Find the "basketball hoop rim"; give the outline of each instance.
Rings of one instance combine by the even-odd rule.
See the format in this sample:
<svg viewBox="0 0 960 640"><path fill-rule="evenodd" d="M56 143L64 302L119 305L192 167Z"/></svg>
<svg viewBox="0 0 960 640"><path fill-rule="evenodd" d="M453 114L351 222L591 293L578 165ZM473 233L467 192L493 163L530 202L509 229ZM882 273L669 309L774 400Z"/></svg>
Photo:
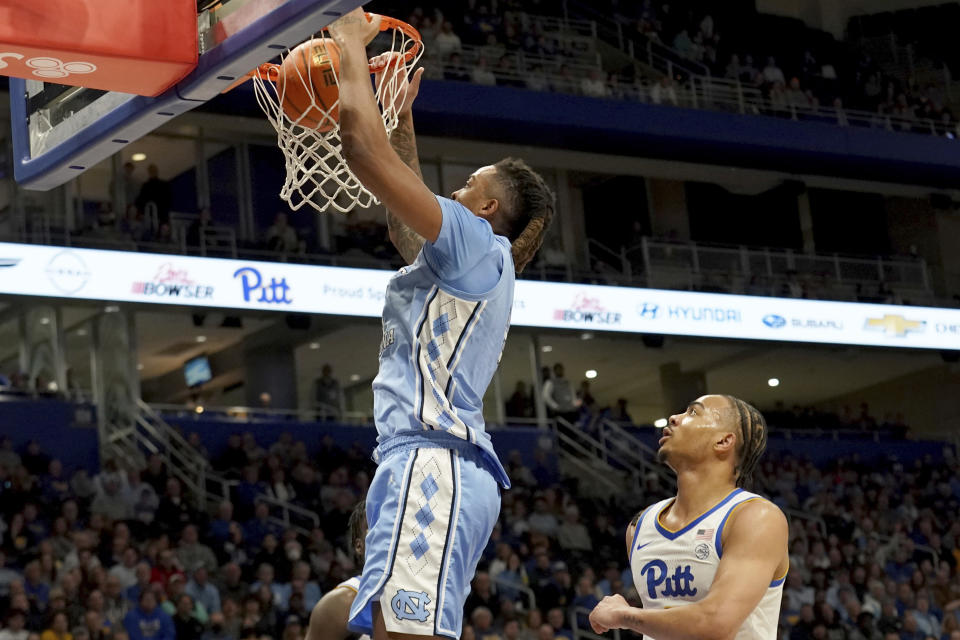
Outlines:
<svg viewBox="0 0 960 640"><path fill-rule="evenodd" d="M406 64L417 57L422 47L422 37L419 31L411 25L401 20L388 16L377 14L365 13L369 20L375 15L380 15L380 31L382 32L393 29L401 32L413 41L413 46L403 53L403 63ZM262 79L274 82L278 81L280 65L272 63L264 63L255 70L249 73L244 80L251 79L255 74ZM371 75L387 68L388 64L376 65L370 63L369 68ZM327 31L326 26L320 31Z"/></svg>

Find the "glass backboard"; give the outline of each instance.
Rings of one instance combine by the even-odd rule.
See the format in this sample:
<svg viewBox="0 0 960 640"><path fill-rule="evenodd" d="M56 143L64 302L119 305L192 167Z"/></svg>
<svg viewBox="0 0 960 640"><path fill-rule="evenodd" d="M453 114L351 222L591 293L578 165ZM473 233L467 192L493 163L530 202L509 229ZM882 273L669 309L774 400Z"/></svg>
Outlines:
<svg viewBox="0 0 960 640"><path fill-rule="evenodd" d="M257 66L274 58L282 51L303 41L341 15L360 5L362 0L198 0L198 39L200 55L194 70L171 89L154 98L10 77L11 112L15 178L20 185L28 189L47 190L63 184L122 148L180 115L215 97Z"/></svg>

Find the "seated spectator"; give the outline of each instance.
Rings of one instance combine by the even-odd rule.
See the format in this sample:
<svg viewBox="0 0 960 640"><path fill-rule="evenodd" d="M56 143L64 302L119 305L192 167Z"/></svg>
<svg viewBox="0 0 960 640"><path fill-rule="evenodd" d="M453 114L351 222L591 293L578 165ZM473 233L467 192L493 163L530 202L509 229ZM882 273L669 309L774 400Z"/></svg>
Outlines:
<svg viewBox="0 0 960 640"><path fill-rule="evenodd" d="M175 627L169 615L157 606L157 598L149 588L141 593L137 607L131 610L124 618L123 626L130 640L177 640Z"/></svg>
<svg viewBox="0 0 960 640"><path fill-rule="evenodd" d="M266 587L272 595L272 601L274 606L280 609L286 609L288 601L290 590L289 584L278 583L274 581L274 567L266 563L261 563L257 571L257 581L250 586L250 593L257 593L262 587Z"/></svg>
<svg viewBox="0 0 960 640"><path fill-rule="evenodd" d="M173 551L169 549L162 550L158 557L157 565L152 568L150 578L150 583L159 584L165 588L172 577L176 575L183 579L184 575L183 569L180 565Z"/></svg>
<svg viewBox="0 0 960 640"><path fill-rule="evenodd" d="M590 611L599 604L599 600L596 594L594 585L592 580L589 575L584 575L577 581L576 595L572 603L574 608ZM579 629L590 629L588 614L577 612L577 625Z"/></svg>
<svg viewBox="0 0 960 640"><path fill-rule="evenodd" d="M226 473L231 477L237 477L245 467L252 462L248 457L243 446L243 441L241 435L237 433L233 433L228 436L227 447L214 463L215 468Z"/></svg>
<svg viewBox="0 0 960 640"><path fill-rule="evenodd" d="M189 523L183 530L180 543L176 551L177 560L185 572L192 572L199 567L203 567L208 572L216 571L218 567L217 559L212 550L207 546L199 542L197 527Z"/></svg>
<svg viewBox="0 0 960 640"><path fill-rule="evenodd" d="M433 48L439 58L444 59L450 58L451 55L459 52L462 46L460 37L453 31L453 26L449 20L444 20L434 40Z"/></svg>
<svg viewBox="0 0 960 640"><path fill-rule="evenodd" d="M47 475L43 477L42 484L43 499L47 504L54 505L58 505L71 497L71 491L68 479L64 476L62 464L60 460L54 459L49 462Z"/></svg>
<svg viewBox="0 0 960 640"><path fill-rule="evenodd" d="M586 528L579 520L579 510L575 505L571 505L565 510L563 522L556 528L556 534L558 545L567 552L579 553L585 553L591 550L592 546L589 533Z"/></svg>
<svg viewBox="0 0 960 640"><path fill-rule="evenodd" d="M471 79L474 84L489 86L495 86L497 82L496 77L489 69L486 59L481 56L477 61L471 75Z"/></svg>
<svg viewBox="0 0 960 640"><path fill-rule="evenodd" d="M471 591L464 605L464 614L472 619L473 612L478 608L486 608L495 615L499 613L499 599L489 575L486 571L478 570L475 575L471 583Z"/></svg>
<svg viewBox="0 0 960 640"><path fill-rule="evenodd" d="M109 569L107 576L116 578L121 588L124 589L137 583L136 571L139 561L139 555L134 547L128 547L123 551L121 562L116 564Z"/></svg>
<svg viewBox="0 0 960 640"><path fill-rule="evenodd" d="M101 613L95 610L88 610L85 615L83 621L83 627L79 628L88 636L89 640L110 640L112 636L112 632L110 624L106 621ZM77 631L74 631L74 637L77 638Z"/></svg>
<svg viewBox="0 0 960 640"><path fill-rule="evenodd" d="M524 418L530 418L534 415L532 398L528 392L524 381L518 380L513 393L506 404L506 413L507 417Z"/></svg>
<svg viewBox="0 0 960 640"><path fill-rule="evenodd" d="M40 640L73 640L73 636L69 630L67 613L61 611L54 614L51 619L50 626L41 633Z"/></svg>
<svg viewBox="0 0 960 640"><path fill-rule="evenodd" d="M294 565L292 574L291 589L293 589L292 585L297 584L302 585L302 601L303 605L308 612L312 610L315 605L320 599L322 595L320 587L318 583L312 579L310 563L298 559Z"/></svg>
<svg viewBox="0 0 960 640"><path fill-rule="evenodd" d="M230 525L233 521L233 504L227 500L223 500L218 507L218 516L211 521L208 531L208 537L215 546L226 542L229 537L229 531Z"/></svg>
<svg viewBox="0 0 960 640"><path fill-rule="evenodd" d="M182 594L176 598L176 606L173 620L176 640L200 640L204 632L204 626L197 618L194 614L195 606L191 597L186 594Z"/></svg>
<svg viewBox="0 0 960 640"><path fill-rule="evenodd" d="M533 91L545 91L549 90L549 83L543 69L541 64L537 63L530 66L526 74L525 81L526 88Z"/></svg>
<svg viewBox="0 0 960 640"><path fill-rule="evenodd" d="M674 38L672 44L674 49L681 55L689 59L694 59L696 54L696 46L691 38L687 29L681 29Z"/></svg>
<svg viewBox="0 0 960 640"><path fill-rule="evenodd" d="M553 607L547 611L547 622L552 628L554 638L565 638L568 640L572 640L573 634L567 623L563 608L559 607Z"/></svg>
<svg viewBox="0 0 960 640"><path fill-rule="evenodd" d="M283 253L293 253L297 250L299 243L296 230L288 225L288 215L284 212L278 212L275 217L274 223L268 229L266 235L267 248L272 251Z"/></svg>
<svg viewBox="0 0 960 640"><path fill-rule="evenodd" d="M156 520L164 531L178 535L183 527L191 522L196 518L196 514L182 491L182 486L179 479L170 477L166 483L166 490L156 511Z"/></svg>
<svg viewBox="0 0 960 640"><path fill-rule="evenodd" d="M38 559L30 562L25 566L24 573L23 592L29 599L36 603L36 607L41 610L45 609L50 599L50 586L47 580L42 574L41 565ZM67 632L66 627L63 632Z"/></svg>
<svg viewBox="0 0 960 640"><path fill-rule="evenodd" d="M767 63L762 72L765 85L770 86L781 84L786 85L786 79L783 72L778 66L774 57L771 56L767 58Z"/></svg>
<svg viewBox="0 0 960 640"><path fill-rule="evenodd" d="M258 502L255 507L254 517L244 525L244 537L248 545L252 547L260 547L264 539L267 535L276 535L280 533L280 528L269 519L269 508L267 504L263 502Z"/></svg>
<svg viewBox="0 0 960 640"><path fill-rule="evenodd" d="M231 600L234 604L242 602L250 592L250 587L248 583L244 581L241 566L235 562L229 562L224 565L220 571L216 586L218 590L223 608L226 609L225 603Z"/></svg>
<svg viewBox="0 0 960 640"><path fill-rule="evenodd" d="M549 537L555 537L559 525L555 516L550 511L544 497L540 496L534 500L534 513L530 515L527 521L532 531L543 534Z"/></svg>
<svg viewBox="0 0 960 640"><path fill-rule="evenodd" d="M512 55L508 54L504 54L499 59L496 67L494 70L497 86L525 87L524 81L520 78Z"/></svg>
<svg viewBox="0 0 960 640"><path fill-rule="evenodd" d="M503 640L494 627L494 619L491 610L483 606L478 606L473 611L470 617L476 640Z"/></svg>
<svg viewBox="0 0 960 640"><path fill-rule="evenodd" d="M651 101L655 104L669 104L674 106L678 106L678 100L672 79L668 76L662 76L657 83L652 86L650 90L650 95Z"/></svg>
<svg viewBox="0 0 960 640"><path fill-rule="evenodd" d="M0 640L27 640L30 634L26 628L27 616L26 612L20 609L10 608L6 614L3 628L0 628Z"/></svg>
<svg viewBox="0 0 960 640"><path fill-rule="evenodd" d="M603 98L608 97L608 92L604 77L600 70L592 68L588 72L587 76L581 80L580 87L580 93L588 97Z"/></svg>
<svg viewBox="0 0 960 640"><path fill-rule="evenodd" d="M448 57L447 62L444 67L443 78L448 81L454 81L467 82L471 81L471 77L464 64L460 53L455 51Z"/></svg>
<svg viewBox="0 0 960 640"><path fill-rule="evenodd" d="M123 596L123 589L119 579L115 576L108 576L105 584L103 593L104 605L104 620L108 624L115 630L121 628L124 616L129 612L132 603Z"/></svg>

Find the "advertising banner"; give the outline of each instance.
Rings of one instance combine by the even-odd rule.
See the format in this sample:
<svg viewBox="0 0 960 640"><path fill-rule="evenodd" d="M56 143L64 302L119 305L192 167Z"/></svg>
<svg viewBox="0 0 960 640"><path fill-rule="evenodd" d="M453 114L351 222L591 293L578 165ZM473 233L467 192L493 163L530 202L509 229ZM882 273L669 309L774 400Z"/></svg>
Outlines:
<svg viewBox="0 0 960 640"><path fill-rule="evenodd" d="M960 310L954 309L806 300L528 281L517 281L512 324L521 326L589 331L600 331L950 350L960 350ZM386 286L393 271L333 267L0 243L0 294L233 309L375 317L381 314Z"/></svg>

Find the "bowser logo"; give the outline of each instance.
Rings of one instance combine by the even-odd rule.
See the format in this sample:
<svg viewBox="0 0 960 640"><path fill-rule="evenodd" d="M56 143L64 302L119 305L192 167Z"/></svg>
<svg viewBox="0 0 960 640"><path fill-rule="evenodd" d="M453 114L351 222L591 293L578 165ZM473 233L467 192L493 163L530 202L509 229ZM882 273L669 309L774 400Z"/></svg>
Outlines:
<svg viewBox="0 0 960 640"><path fill-rule="evenodd" d="M58 79L65 78L71 75L88 74L97 70L97 66L89 62L78 61L64 62L58 58L52 57L34 57L26 60L23 64L31 70L33 75L45 79ZM7 52L0 54L0 70L9 67L8 59L22 61L25 56L19 53Z"/></svg>

